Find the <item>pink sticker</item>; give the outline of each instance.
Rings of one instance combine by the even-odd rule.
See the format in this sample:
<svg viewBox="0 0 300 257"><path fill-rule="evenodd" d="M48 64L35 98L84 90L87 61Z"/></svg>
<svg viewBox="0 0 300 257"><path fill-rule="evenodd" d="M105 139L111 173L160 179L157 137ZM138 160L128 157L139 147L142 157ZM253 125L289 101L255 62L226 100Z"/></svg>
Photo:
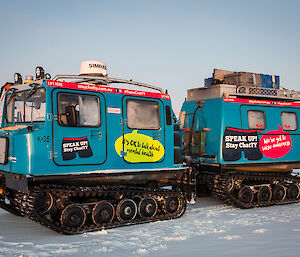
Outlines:
<svg viewBox="0 0 300 257"><path fill-rule="evenodd" d="M291 138L290 137L287 132L283 131L281 126L279 125L278 124L279 130L270 131L266 133L266 134L262 136L259 142L259 147L262 154L267 157L274 159L279 158L284 156L290 151L292 144Z"/></svg>

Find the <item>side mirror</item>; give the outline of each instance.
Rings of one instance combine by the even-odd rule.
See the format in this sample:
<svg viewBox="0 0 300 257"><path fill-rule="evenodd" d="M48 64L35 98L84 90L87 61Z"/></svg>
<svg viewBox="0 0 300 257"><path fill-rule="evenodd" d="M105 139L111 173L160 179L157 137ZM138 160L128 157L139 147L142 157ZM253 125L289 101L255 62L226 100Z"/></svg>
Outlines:
<svg viewBox="0 0 300 257"><path fill-rule="evenodd" d="M65 109L67 123L69 127L70 126L73 127L77 125L76 112L75 107L73 106L67 106Z"/></svg>

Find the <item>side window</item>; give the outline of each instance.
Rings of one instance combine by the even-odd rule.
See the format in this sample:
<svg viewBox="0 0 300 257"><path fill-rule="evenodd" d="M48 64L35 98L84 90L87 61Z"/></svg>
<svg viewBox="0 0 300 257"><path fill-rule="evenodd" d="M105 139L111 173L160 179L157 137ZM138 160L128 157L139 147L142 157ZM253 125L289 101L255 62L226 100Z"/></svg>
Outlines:
<svg viewBox="0 0 300 257"><path fill-rule="evenodd" d="M134 129L147 129L156 130L160 128L160 114L159 105L158 103L154 101L140 100L135 100L129 99L131 100L127 100L127 124L129 128Z"/></svg>
<svg viewBox="0 0 300 257"><path fill-rule="evenodd" d="M76 126L80 127L84 126L91 127L99 127L101 119L100 118L100 102L98 97L90 95L84 95L65 93L60 93L58 96L58 108L59 124L63 126L68 126L66 115L66 107L75 107L76 122Z"/></svg>
<svg viewBox="0 0 300 257"><path fill-rule="evenodd" d="M284 131L285 130L293 131L297 130L298 126L297 121L297 116L295 112L281 112L281 120Z"/></svg>
<svg viewBox="0 0 300 257"><path fill-rule="evenodd" d="M266 129L266 124L265 113L264 111L254 110L249 110L248 113L248 128L251 129L259 129L263 130Z"/></svg>

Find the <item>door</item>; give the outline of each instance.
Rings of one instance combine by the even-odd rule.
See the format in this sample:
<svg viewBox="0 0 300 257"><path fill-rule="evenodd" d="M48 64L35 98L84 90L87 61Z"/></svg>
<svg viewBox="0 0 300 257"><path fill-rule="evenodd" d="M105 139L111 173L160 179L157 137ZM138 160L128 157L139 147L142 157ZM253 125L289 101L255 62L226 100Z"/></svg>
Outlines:
<svg viewBox="0 0 300 257"><path fill-rule="evenodd" d="M123 124L123 135L116 141L115 145L117 152L123 159L126 163L154 163L163 161L165 154L165 118L164 107L162 101L158 99L147 99L139 97L130 97L125 96L122 100Z"/></svg>
<svg viewBox="0 0 300 257"><path fill-rule="evenodd" d="M71 90L63 90L57 89L52 92L53 106L53 113L55 118L53 121L53 144L54 160L55 164L65 166L101 164L105 162L107 154L106 140L106 126L105 103L105 99L103 95L99 93L88 93L82 92L78 93ZM73 110L73 116L75 120L71 124L67 116L70 115L70 110Z"/></svg>

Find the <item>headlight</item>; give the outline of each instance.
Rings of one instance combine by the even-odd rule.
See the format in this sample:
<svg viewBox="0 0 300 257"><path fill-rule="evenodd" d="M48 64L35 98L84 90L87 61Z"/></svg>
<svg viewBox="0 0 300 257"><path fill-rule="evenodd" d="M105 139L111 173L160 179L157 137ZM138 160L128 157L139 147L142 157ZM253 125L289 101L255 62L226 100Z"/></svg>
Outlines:
<svg viewBox="0 0 300 257"><path fill-rule="evenodd" d="M4 137L0 137L0 164L5 164L7 163L8 155L8 138Z"/></svg>

